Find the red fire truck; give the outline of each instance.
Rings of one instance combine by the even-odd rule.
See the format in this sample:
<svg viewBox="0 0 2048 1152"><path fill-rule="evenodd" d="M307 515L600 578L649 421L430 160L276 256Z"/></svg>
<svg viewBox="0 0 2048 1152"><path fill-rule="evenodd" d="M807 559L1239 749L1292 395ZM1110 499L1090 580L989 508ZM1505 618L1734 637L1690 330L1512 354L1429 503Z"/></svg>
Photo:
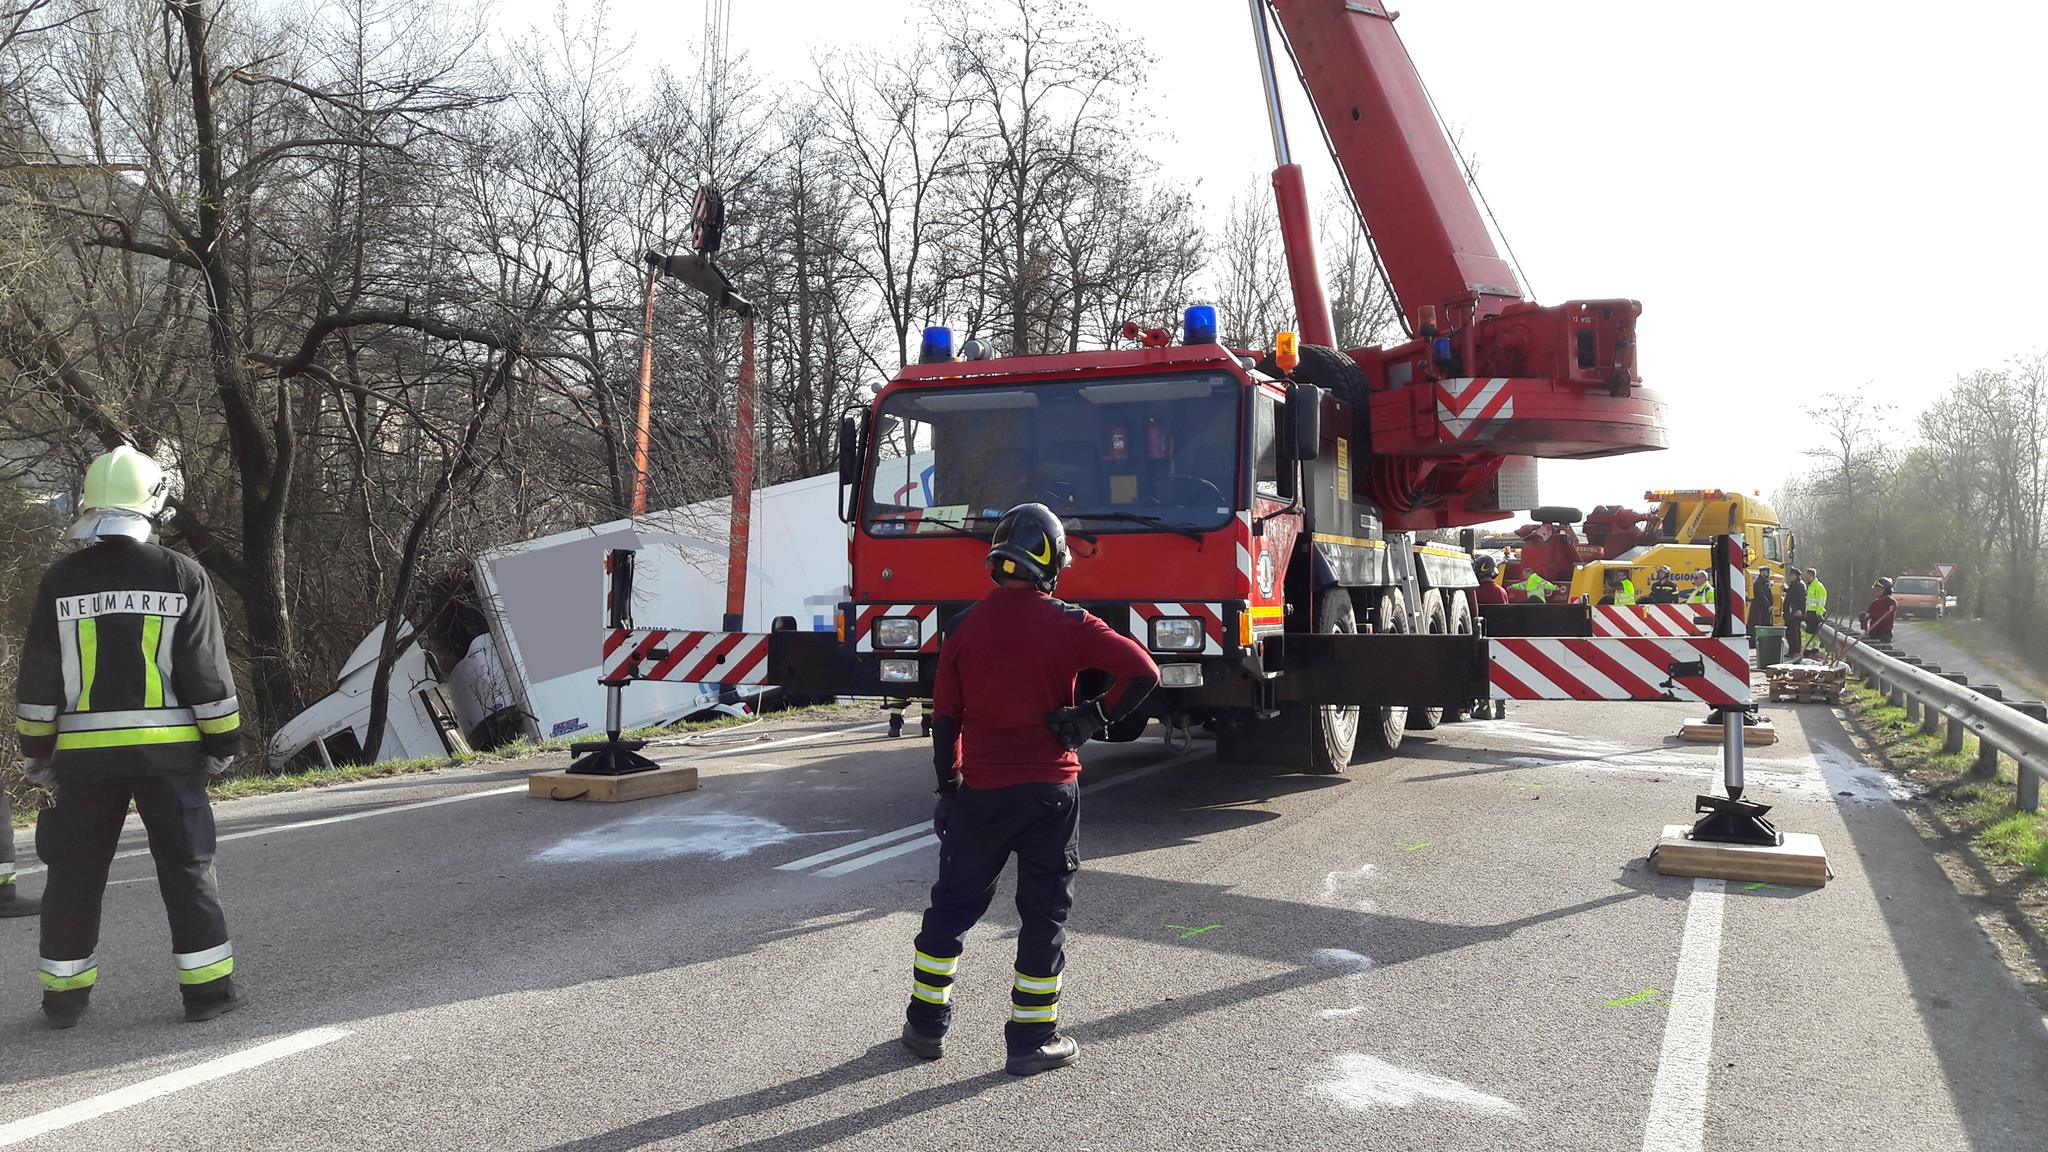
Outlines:
<svg viewBox="0 0 2048 1152"><path fill-rule="evenodd" d="M1468 553L1421 537L1534 506L1533 459L1598 457L1665 447L1662 404L1639 384L1632 299L1531 303L1496 250L1387 10L1356 0L1252 0L1256 39L1278 164L1273 178L1302 343L1259 354L1218 344L1211 310L1192 308L1179 338L1155 329L1127 349L1054 356L997 356L980 340L957 357L943 328L928 332L921 363L904 368L840 426L840 471L851 575L836 634L779 630L763 638L637 630L616 612L606 642L606 675L616 681L687 674L776 683L795 693L913 697L929 694L948 621L984 595L986 538L1005 509L1035 499L1058 511L1074 536L1076 557L1057 592L1148 646L1163 668L1149 717L1214 728L1221 758L1343 772L1359 742L1382 751L1489 696L1728 700L1739 655L1700 664L1680 640L1624 668L1603 654L1528 651L1502 687L1500 644L1481 635ZM1389 347L1334 349L1300 170L1291 160L1268 19L1277 23L1402 309L1407 338ZM1585 606L1534 605L1487 612L1491 636L1593 636ZM1107 738L1136 739L1145 716Z"/></svg>

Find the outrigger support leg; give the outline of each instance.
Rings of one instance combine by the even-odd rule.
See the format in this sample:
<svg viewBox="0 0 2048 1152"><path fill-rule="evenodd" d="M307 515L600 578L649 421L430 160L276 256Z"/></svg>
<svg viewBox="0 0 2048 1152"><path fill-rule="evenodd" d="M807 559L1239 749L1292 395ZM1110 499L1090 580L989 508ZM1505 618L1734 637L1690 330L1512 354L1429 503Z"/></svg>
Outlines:
<svg viewBox="0 0 2048 1152"><path fill-rule="evenodd" d="M659 767L658 763L638 753L648 743L643 740L624 740L620 739L621 717L621 694L626 680L603 681L607 694L607 739L603 741L577 742L570 746L570 752L578 757L566 771L571 774L615 776L648 771Z"/></svg>
<svg viewBox="0 0 2048 1152"><path fill-rule="evenodd" d="M1724 780L1727 796L1701 795L1696 796L1696 812L1703 814L1686 834L1689 839L1710 842L1777 846L1783 844L1783 836L1765 817L1771 806L1741 799L1744 789L1744 730L1748 710L1741 708L1716 708L1715 717L1723 726Z"/></svg>

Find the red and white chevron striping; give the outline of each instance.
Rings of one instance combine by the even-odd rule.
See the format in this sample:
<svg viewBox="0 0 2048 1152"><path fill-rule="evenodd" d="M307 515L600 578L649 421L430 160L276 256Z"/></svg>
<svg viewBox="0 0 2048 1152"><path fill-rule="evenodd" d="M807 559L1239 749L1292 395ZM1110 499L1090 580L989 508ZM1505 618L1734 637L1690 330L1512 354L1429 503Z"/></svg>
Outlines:
<svg viewBox="0 0 2048 1152"><path fill-rule="evenodd" d="M1742 707L1750 702L1749 646L1745 638L1639 638L1496 638L1490 641L1492 698L1527 700L1697 701L1711 706ZM1699 662L1701 674L1673 677L1672 666Z"/></svg>
<svg viewBox="0 0 2048 1152"><path fill-rule="evenodd" d="M601 663L601 680L636 680L712 684L758 684L766 680L769 634L657 629L619 629L607 631Z"/></svg>
<svg viewBox="0 0 2048 1152"><path fill-rule="evenodd" d="M1592 608L1593 635L1606 637L1656 636L1687 637L1707 635L1711 627L1711 613L1702 619L1697 606L1689 604L1639 604L1634 606L1599 605Z"/></svg>

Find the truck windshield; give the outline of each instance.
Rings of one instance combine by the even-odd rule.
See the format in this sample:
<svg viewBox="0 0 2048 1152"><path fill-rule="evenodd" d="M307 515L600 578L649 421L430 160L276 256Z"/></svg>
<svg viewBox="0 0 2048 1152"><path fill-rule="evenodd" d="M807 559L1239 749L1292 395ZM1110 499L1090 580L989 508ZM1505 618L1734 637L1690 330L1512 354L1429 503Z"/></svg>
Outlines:
<svg viewBox="0 0 2048 1152"><path fill-rule="evenodd" d="M1200 373L1118 380L901 391L884 403L876 423L875 467L864 519L871 534L892 535L962 532L985 535L1008 508L1036 500L1087 531L1145 531L1218 528L1228 522L1239 502L1240 382L1226 373Z"/></svg>
<svg viewBox="0 0 2048 1152"><path fill-rule="evenodd" d="M1941 590L1940 582L1934 578L1901 577L1895 580L1894 590L1897 595L1925 595L1930 596L1939 594Z"/></svg>

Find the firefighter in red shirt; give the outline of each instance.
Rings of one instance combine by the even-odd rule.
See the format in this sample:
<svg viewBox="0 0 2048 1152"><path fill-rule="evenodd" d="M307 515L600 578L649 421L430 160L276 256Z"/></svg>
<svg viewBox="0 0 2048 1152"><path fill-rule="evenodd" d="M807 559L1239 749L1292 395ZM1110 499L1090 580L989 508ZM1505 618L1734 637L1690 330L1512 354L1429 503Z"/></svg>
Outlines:
<svg viewBox="0 0 2048 1152"><path fill-rule="evenodd" d="M1868 640L1888 641L1893 639L1895 621L1897 613L1897 603L1893 596L1893 580L1888 577L1880 577L1873 586L1877 593L1869 605L1859 617L1859 621L1864 627L1864 638Z"/></svg>
<svg viewBox="0 0 2048 1152"><path fill-rule="evenodd" d="M1012 508L997 524L986 563L996 589L947 626L934 693L934 762L939 786L933 821L941 841L940 872L915 945L913 988L901 1042L924 1059L941 1057L965 934L985 913L1011 855L1018 859L1017 900L1020 918L1010 1020L1006 1027L1008 1073L1023 1076L1072 1064L1078 1045L1057 1031L1057 1009L1065 962L1063 947L1078 863L1078 747L1136 711L1158 682L1158 669L1144 648L1087 613L1048 595L1071 558L1061 520L1042 504ZM1117 680L1105 697L1076 701L1076 676L1092 668Z"/></svg>
<svg viewBox="0 0 2048 1152"><path fill-rule="evenodd" d="M1475 602L1481 605L1509 603L1507 593L1498 582L1498 567L1494 557L1481 555L1474 558L1472 562L1478 584L1475 594Z"/></svg>

